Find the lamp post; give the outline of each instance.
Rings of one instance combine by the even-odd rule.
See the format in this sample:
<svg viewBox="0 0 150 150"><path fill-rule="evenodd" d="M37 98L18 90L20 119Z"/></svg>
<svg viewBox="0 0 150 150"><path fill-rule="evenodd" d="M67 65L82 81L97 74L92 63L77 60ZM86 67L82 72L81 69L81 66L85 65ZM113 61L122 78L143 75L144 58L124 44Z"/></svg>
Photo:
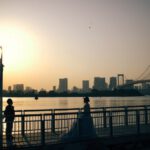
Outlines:
<svg viewBox="0 0 150 150"><path fill-rule="evenodd" d="M3 107L3 67L2 56L3 58L2 53L2 48L0 45L0 55L1 53L0 60L0 149L2 149L3 145L3 113L2 115Z"/></svg>

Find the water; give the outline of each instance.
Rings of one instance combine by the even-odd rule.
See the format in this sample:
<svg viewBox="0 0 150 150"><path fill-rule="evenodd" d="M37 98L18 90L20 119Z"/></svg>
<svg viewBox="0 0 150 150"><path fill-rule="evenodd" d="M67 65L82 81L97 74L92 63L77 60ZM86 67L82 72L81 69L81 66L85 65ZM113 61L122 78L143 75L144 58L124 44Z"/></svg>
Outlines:
<svg viewBox="0 0 150 150"><path fill-rule="evenodd" d="M23 97L19 98L13 97L15 98L12 98L14 102L15 110L19 110L36 109L47 109L66 108L79 108L83 107L83 98L81 97L47 97L45 98L41 97L37 100L36 100L33 98L25 98L27 97L21 98ZM131 106L146 105L150 105L150 96L144 96L142 97L91 97L90 100L90 106L93 107L103 107L120 106ZM3 111L6 105L7 98L3 98Z"/></svg>

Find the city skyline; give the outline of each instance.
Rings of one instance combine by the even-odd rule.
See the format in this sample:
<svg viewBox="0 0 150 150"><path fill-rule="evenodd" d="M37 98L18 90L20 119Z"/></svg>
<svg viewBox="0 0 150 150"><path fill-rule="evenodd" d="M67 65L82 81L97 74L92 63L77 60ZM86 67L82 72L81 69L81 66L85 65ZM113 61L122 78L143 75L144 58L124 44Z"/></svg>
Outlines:
<svg viewBox="0 0 150 150"><path fill-rule="evenodd" d="M58 86L58 78L69 77L69 89L75 85L78 87L82 87L82 80L89 80L92 84L94 76L110 78L120 73L125 74L128 79L136 79L150 63L149 59L150 53L150 32L149 28L150 24L150 1L146 0L139 1L139 0L126 1L120 0L70 0L72 1L66 0L42 0L44 1L36 0L15 0L11 1L7 0L1 0L0 11L1 22L0 25L0 44L3 48L4 74L4 87L5 89L10 85L17 83L23 83L37 89L43 88L48 89L54 85Z"/></svg>
<svg viewBox="0 0 150 150"><path fill-rule="evenodd" d="M84 78L81 82L81 87L76 86L78 85L73 85L71 88L69 85L70 81L67 77L63 78L59 78L58 80L58 84L56 85L52 85L49 89L43 88L45 87L40 87L40 89L36 89L36 88L29 86L31 85L26 85L23 83L16 83L12 85L10 85L4 90L12 91L10 90L16 91L17 89L21 89L21 91L30 91L34 90L39 91L58 91L56 92L61 93L69 91L84 91L88 92L89 90L94 89L101 91L106 90L113 90L117 88L117 86L119 86L127 83L128 84L132 83L135 80L131 79L125 79L124 76L123 74L120 75L123 75L123 78L121 78L121 81L118 74L118 76L111 76L108 81L107 81L105 77L93 77L93 81L92 83L88 80L84 80ZM142 82L137 84L136 83L135 87L139 87L140 88L146 86L144 85L150 86L149 82L142 84ZM134 87L134 85L129 85L128 88ZM120 81L120 83L119 84L119 79Z"/></svg>

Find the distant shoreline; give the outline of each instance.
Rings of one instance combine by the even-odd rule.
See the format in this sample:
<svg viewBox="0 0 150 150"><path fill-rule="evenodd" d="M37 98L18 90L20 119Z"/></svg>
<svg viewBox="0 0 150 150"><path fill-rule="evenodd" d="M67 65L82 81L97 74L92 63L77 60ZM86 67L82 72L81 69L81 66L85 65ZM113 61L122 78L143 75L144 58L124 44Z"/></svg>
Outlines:
<svg viewBox="0 0 150 150"><path fill-rule="evenodd" d="M35 95L34 93L19 93L21 92L15 93L7 93L3 94L3 97L82 97L86 96L93 97L119 97L117 96L122 97L127 97L132 96L130 97L137 96L145 96L138 91L136 90L122 90L106 91L95 91L97 90L93 91L89 93L66 93L68 92L60 93L51 92L47 93L40 93L40 92Z"/></svg>

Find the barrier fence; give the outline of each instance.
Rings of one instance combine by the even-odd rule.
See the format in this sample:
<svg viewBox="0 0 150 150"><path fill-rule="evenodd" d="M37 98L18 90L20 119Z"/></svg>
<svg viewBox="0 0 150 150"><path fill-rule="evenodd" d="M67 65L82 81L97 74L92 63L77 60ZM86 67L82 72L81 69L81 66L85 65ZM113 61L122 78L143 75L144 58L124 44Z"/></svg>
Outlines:
<svg viewBox="0 0 150 150"><path fill-rule="evenodd" d="M61 142L61 138L64 134L69 132L75 122L80 122L80 116L84 113L82 109L77 108L73 109L60 109L38 110L32 110L16 111L15 120L13 126L13 133L14 138L12 142L16 145L21 146L32 146L43 145L53 143ZM140 134L150 133L150 106L130 106L126 107L119 107L91 108L91 115L96 133L97 137L109 137ZM5 132L6 128L6 124L7 123L3 122L3 147L7 147L8 145L6 138ZM82 137L81 133L80 125L78 125L78 135Z"/></svg>

